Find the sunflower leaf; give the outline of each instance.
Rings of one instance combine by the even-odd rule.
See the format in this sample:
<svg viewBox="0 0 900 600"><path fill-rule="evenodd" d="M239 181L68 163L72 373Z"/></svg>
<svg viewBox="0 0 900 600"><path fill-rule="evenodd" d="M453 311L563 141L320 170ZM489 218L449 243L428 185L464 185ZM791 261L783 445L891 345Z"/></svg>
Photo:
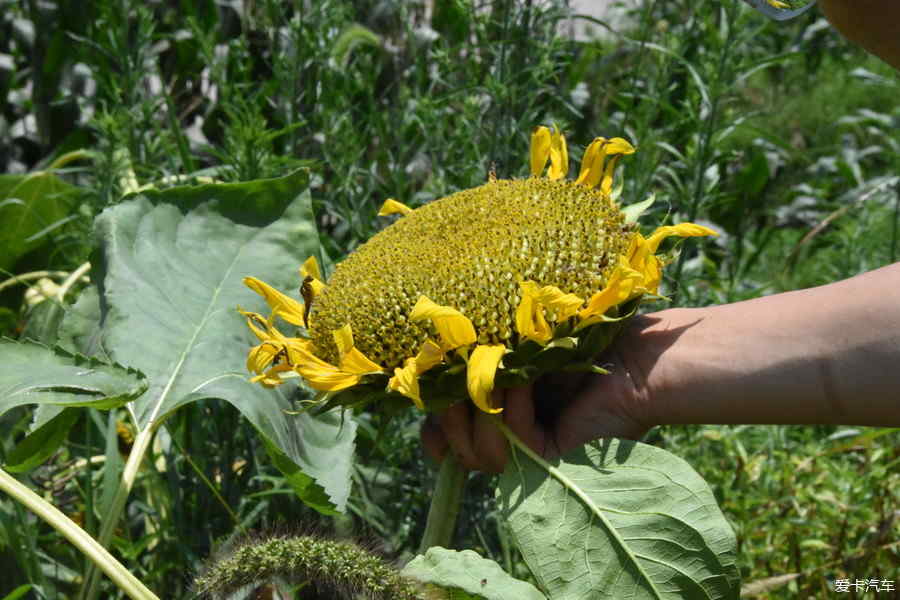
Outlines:
<svg viewBox="0 0 900 600"><path fill-rule="evenodd" d="M102 322L99 335L101 350L118 362L142 369L150 381L149 393L129 405L140 432L157 426L169 413L190 402L219 398L235 406L260 433L273 460L286 474L298 495L320 511L342 510L349 492L355 423L350 418L340 424L334 415L295 414L300 407L280 389L271 391L249 382L245 364L247 350L256 342L236 308L265 312L265 302L241 283L250 274L283 289L298 287L297 268L308 256L318 252L318 238L311 210L307 174L302 170L282 178L234 184L213 184L146 191L106 210L96 221L96 236L100 244L92 279L98 282ZM86 339L66 331L63 339Z"/></svg>
<svg viewBox="0 0 900 600"><path fill-rule="evenodd" d="M650 208L655 201L655 194L651 194L646 200L632 204L622 208L622 211L625 216L625 224L631 224L636 223L640 217L646 210Z"/></svg>
<svg viewBox="0 0 900 600"><path fill-rule="evenodd" d="M0 337L0 415L15 407L32 404L43 405L56 405L64 408L75 407L88 407L107 409L118 407L140 396L147 388L147 383L140 372L117 365L111 365L77 354L71 354L61 348L51 348L33 341L18 342Z"/></svg>
<svg viewBox="0 0 900 600"><path fill-rule="evenodd" d="M0 338L0 414L19 406L37 404L30 433L8 453L4 467L10 472L26 472L37 466L52 455L64 440L79 414L74 408L88 407L109 409L121 406L143 394L147 388L147 382L142 373L116 365L110 364L56 347L52 348L33 341L18 342Z"/></svg>
<svg viewBox="0 0 900 600"><path fill-rule="evenodd" d="M405 576L427 584L437 586L447 593L446 598L481 600L546 600L546 597L531 584L516 579L502 570L496 562L482 557L470 550L458 551L433 546L425 554L416 557L400 572Z"/></svg>
<svg viewBox="0 0 900 600"><path fill-rule="evenodd" d="M718 507L707 484L685 461L663 450L632 441L605 439L590 444L550 462L516 453L501 478L498 494L503 514L510 524L514 537L528 565L545 591L556 600L612 598L657 599L737 599L740 591L735 535Z"/></svg>

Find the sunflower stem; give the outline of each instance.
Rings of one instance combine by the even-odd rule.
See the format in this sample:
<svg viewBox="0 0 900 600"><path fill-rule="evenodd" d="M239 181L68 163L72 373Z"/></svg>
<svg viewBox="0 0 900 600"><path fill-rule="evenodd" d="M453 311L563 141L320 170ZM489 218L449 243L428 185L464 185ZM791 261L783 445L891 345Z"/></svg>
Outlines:
<svg viewBox="0 0 900 600"><path fill-rule="evenodd" d="M106 574L126 595L135 600L159 600L157 596L151 591L101 545L70 519L51 504L39 496L5 471L0 468L0 490L21 503L65 537Z"/></svg>
<svg viewBox="0 0 900 600"><path fill-rule="evenodd" d="M467 477L467 471L461 467L453 452L448 452L441 465L427 519L426 528L419 549L419 554L424 554L430 547L439 546L446 548L451 548L452 539Z"/></svg>

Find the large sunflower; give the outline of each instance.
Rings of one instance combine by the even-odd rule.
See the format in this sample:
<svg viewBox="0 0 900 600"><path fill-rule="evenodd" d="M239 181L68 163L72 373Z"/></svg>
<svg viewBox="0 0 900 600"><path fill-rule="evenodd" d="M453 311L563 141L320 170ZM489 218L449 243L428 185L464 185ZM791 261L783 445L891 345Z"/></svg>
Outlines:
<svg viewBox="0 0 900 600"><path fill-rule="evenodd" d="M586 148L578 179L568 182L568 152L562 133L539 126L532 135L529 179L491 180L482 186L459 192L413 210L392 199L385 202L380 215L401 214L399 219L348 256L325 283L313 257L301 267L303 303L254 278L245 278L245 284L264 297L271 309L270 317L244 312L260 344L250 350L247 365L258 382L271 387L298 375L321 394L317 400L324 405L353 404L379 398L410 398L420 409L433 409L468 396L484 412L499 412L490 401L494 386L523 384L546 372L562 370L597 370L592 359L608 344L625 319L633 314L642 297L657 295L663 260L655 254L665 237L716 235L711 229L689 223L661 227L645 238L635 227L639 204L623 210L615 200L622 188L613 189L614 172L619 159L635 150L624 138L597 138ZM276 317L293 326L298 333L292 338L276 328Z"/></svg>

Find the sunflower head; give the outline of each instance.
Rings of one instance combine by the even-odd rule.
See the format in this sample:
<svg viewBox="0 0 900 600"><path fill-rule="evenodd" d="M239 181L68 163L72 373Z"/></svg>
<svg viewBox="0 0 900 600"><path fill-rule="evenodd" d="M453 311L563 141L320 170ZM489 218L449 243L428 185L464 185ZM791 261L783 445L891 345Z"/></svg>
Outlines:
<svg viewBox="0 0 900 600"><path fill-rule="evenodd" d="M485 412L501 411L489 402L493 386L522 384L553 370L593 370L593 357L606 346L625 319L633 314L642 297L657 295L663 263L656 253L662 240L670 236L703 236L715 232L689 222L660 228L646 238L635 227L637 211L619 208L613 183L619 160L635 150L624 138L596 138L585 150L578 179L567 181L568 153L564 136L557 130L539 126L532 134L530 160L531 178L489 181L481 186L459 192L413 210L394 200L386 201L379 215L401 214L400 218L345 258L325 283L314 259L301 266L303 304L254 278L246 278L247 285L264 297L273 311L268 318L247 312L249 326L261 343L250 350L248 368L263 385L276 385L297 374L322 393L320 400L329 406L389 397L408 398L420 408L436 408L467 396ZM296 327L296 336L286 336L277 328L276 317Z"/></svg>

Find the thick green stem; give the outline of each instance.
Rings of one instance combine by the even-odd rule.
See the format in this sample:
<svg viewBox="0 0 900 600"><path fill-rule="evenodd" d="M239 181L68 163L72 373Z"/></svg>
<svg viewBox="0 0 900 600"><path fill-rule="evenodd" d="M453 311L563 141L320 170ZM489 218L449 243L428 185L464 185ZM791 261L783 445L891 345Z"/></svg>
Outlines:
<svg viewBox="0 0 900 600"><path fill-rule="evenodd" d="M144 585L93 538L50 503L43 499L6 472L0 469L0 489L25 506L53 527L96 564L118 587L135 600L159 600L157 596Z"/></svg>
<svg viewBox="0 0 900 600"><path fill-rule="evenodd" d="M452 452L448 452L441 465L427 519L426 528L419 549L419 554L424 554L430 547L439 546L446 548L450 548L467 476L467 471L461 467Z"/></svg>
<svg viewBox="0 0 900 600"><path fill-rule="evenodd" d="M139 432L135 440L124 468L122 476L112 500L105 514L98 537L99 544L104 547L109 545L116 527L123 512L125 505L138 473L142 461L150 445L154 431L153 427L147 425L147 428ZM92 600L99 594L97 573L93 568L89 568L86 574L85 582L82 588L80 598L84 600Z"/></svg>

